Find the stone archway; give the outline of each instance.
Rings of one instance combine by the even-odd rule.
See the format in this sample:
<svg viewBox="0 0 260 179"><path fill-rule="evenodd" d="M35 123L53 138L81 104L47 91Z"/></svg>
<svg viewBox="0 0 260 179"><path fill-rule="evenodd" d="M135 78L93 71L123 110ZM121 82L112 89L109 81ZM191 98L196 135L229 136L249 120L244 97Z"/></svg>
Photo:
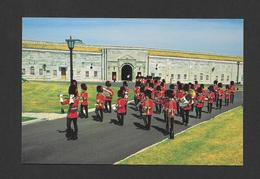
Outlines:
<svg viewBox="0 0 260 179"><path fill-rule="evenodd" d="M124 64L121 69L121 80L123 80L132 81L133 70L132 66L128 64Z"/></svg>

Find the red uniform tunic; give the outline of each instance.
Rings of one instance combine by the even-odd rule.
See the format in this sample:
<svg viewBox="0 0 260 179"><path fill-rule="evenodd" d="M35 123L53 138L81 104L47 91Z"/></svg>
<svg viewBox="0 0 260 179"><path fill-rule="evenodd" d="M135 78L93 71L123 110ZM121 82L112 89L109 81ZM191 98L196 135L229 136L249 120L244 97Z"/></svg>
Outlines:
<svg viewBox="0 0 260 179"><path fill-rule="evenodd" d="M110 88L106 88L106 90L108 90L111 95L112 96L105 96L105 101L111 101L114 94L113 90Z"/></svg>
<svg viewBox="0 0 260 179"><path fill-rule="evenodd" d="M152 99L148 99L145 101L145 105L149 108L148 109L146 113L146 115L151 115L149 116L153 115L153 110L154 104Z"/></svg>
<svg viewBox="0 0 260 179"><path fill-rule="evenodd" d="M209 92L208 95L208 99L209 103L213 103L215 98L215 96L214 92Z"/></svg>
<svg viewBox="0 0 260 179"><path fill-rule="evenodd" d="M163 111L167 111L169 107L169 100L165 99L162 101L162 103Z"/></svg>
<svg viewBox="0 0 260 179"><path fill-rule="evenodd" d="M197 90L199 87L200 86L195 84L194 86L194 90L197 91Z"/></svg>
<svg viewBox="0 0 260 179"><path fill-rule="evenodd" d="M226 90L225 91L225 99L226 99L230 100L230 97L231 93L230 95L231 91L232 90L228 89Z"/></svg>
<svg viewBox="0 0 260 179"><path fill-rule="evenodd" d="M198 101L197 106L198 108L202 108L204 104L205 98L205 96L201 95L200 95L196 97L197 103Z"/></svg>
<svg viewBox="0 0 260 179"><path fill-rule="evenodd" d="M215 92L218 92L219 89L218 85L214 85L213 88Z"/></svg>
<svg viewBox="0 0 260 179"><path fill-rule="evenodd" d="M186 112L187 111L191 110L192 103L191 99L188 104L188 105L183 108Z"/></svg>
<svg viewBox="0 0 260 179"><path fill-rule="evenodd" d="M223 99L224 97L225 91L224 90L220 88L218 91L218 97L219 99Z"/></svg>
<svg viewBox="0 0 260 179"><path fill-rule="evenodd" d="M206 90L204 89L202 89L202 95L205 96L206 96Z"/></svg>
<svg viewBox="0 0 260 179"><path fill-rule="evenodd" d="M104 104L105 98L103 94L102 93L98 93L96 96L96 103L99 105L96 105L96 108L100 109L104 109Z"/></svg>
<svg viewBox="0 0 260 179"><path fill-rule="evenodd" d="M141 99L140 92L140 88L139 87L135 87L134 91L136 98L136 99L140 100Z"/></svg>
<svg viewBox="0 0 260 179"><path fill-rule="evenodd" d="M84 106L88 105L88 93L85 91L83 91L83 93L82 91L80 95L82 99L81 105L85 105Z"/></svg>
<svg viewBox="0 0 260 179"><path fill-rule="evenodd" d="M168 105L168 109L170 110L174 110L176 113L177 107L177 105L175 100L169 100Z"/></svg>
<svg viewBox="0 0 260 179"><path fill-rule="evenodd" d="M179 90L177 93L177 98L180 99L184 96L185 96L185 92L183 90Z"/></svg>
<svg viewBox="0 0 260 179"><path fill-rule="evenodd" d="M230 89L231 93L235 93L236 91L236 86L234 85L230 85Z"/></svg>
<svg viewBox="0 0 260 179"><path fill-rule="evenodd" d="M65 100L62 104L64 105L69 104L69 108L67 116L69 118L73 118L73 119L78 117L78 109L79 99L77 96L76 99L75 99L73 104L70 106L69 102L70 100L69 98Z"/></svg>
<svg viewBox="0 0 260 179"><path fill-rule="evenodd" d="M118 110L117 108L117 113L125 113L126 111L126 107L125 109L127 102L128 101L124 98L118 98L117 102Z"/></svg>
<svg viewBox="0 0 260 179"><path fill-rule="evenodd" d="M162 104L162 100L163 94L161 91L157 91L157 89L154 94L155 99L156 99L155 103L158 104Z"/></svg>

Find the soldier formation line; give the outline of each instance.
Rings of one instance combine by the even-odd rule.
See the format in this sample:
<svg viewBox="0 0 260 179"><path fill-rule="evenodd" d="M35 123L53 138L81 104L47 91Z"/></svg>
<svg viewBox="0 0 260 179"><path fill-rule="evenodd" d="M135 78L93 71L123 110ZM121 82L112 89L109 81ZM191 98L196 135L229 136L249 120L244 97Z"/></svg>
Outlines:
<svg viewBox="0 0 260 179"><path fill-rule="evenodd" d="M184 84L179 81L175 84L170 84L168 90L164 79L159 77L145 76L147 77L139 76L136 78L133 90L134 94L134 103L138 112L144 123L145 129L150 130L152 117L154 113L160 114L164 113L164 119L166 123L165 130L170 139L174 139L174 121L178 115L182 118L182 125L188 125L189 121L189 113L195 110L196 114L196 118L201 118L203 108L206 103L207 106L207 112L212 113L213 104L217 105L215 109L221 109L223 105L227 106L231 103L233 103L236 91L236 87L233 80L229 85L224 86L216 80L206 90L203 84L198 84L198 82ZM68 89L69 97L63 101L62 95L60 98L61 105L68 105L67 122L66 136L68 140L74 140L78 139L78 130L77 121L78 117L83 118L88 118L88 95L86 83L81 83L81 92L78 91L77 82L74 79ZM117 92L117 100L116 105L112 108L111 102L114 95L114 93L111 87L112 86L110 81L106 81L105 86L97 86L96 105L95 111L96 115L96 119L102 122L103 120L104 112L111 113L112 109L117 115L119 125L124 125L124 118L127 112L127 108L128 96L130 92L127 81L124 81L123 84ZM71 124L73 121L74 130L72 129ZM78 106L81 107L78 113Z"/></svg>

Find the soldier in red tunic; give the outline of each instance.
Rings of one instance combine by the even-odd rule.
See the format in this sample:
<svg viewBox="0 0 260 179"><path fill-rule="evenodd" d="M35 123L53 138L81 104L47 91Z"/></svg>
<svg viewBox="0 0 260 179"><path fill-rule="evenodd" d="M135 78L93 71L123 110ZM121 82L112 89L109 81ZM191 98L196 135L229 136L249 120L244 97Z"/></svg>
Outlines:
<svg viewBox="0 0 260 179"><path fill-rule="evenodd" d="M111 83L110 81L106 81L105 86L106 84L106 88L103 89L103 93L105 97L105 110L103 111L110 113L111 113L111 101L113 97L114 93L111 87Z"/></svg>
<svg viewBox="0 0 260 179"><path fill-rule="evenodd" d="M157 86L157 87L154 93L154 98L156 109L156 113L161 114L162 105L162 101L163 93L161 91L161 86Z"/></svg>
<svg viewBox="0 0 260 179"><path fill-rule="evenodd" d="M184 93L182 85L180 82L178 86L177 97L176 95L177 99L177 114L180 114L181 113L181 109L179 103L180 99L184 97L182 96L185 96L185 91Z"/></svg>
<svg viewBox="0 0 260 179"><path fill-rule="evenodd" d="M236 87L233 80L232 82L231 80L230 85L230 103L232 103L233 104L236 91Z"/></svg>
<svg viewBox="0 0 260 179"><path fill-rule="evenodd" d="M105 98L103 94L103 90L102 86L97 86L97 92L98 92L96 96L96 109L95 111L97 119L99 119L102 123L103 119L103 115L104 107Z"/></svg>
<svg viewBox="0 0 260 179"><path fill-rule="evenodd" d="M125 81L124 80L123 85L124 91L123 89L124 93L124 97L128 103L128 98L130 91L130 89L128 87L128 83L129 82ZM126 110L125 114L127 114L127 102L126 105Z"/></svg>
<svg viewBox="0 0 260 179"><path fill-rule="evenodd" d="M146 116L144 120L147 122L145 122L146 126L145 126L147 130L150 130L151 123L151 119L153 114L153 110L154 104L152 99L151 98L151 92L150 90L146 90L145 92L145 96L146 98L144 102L144 107L143 107L145 111L145 114Z"/></svg>
<svg viewBox="0 0 260 179"><path fill-rule="evenodd" d="M166 94L167 98L166 104L167 102L167 107L166 124L166 134L170 134L170 139L173 139L174 137L174 119L176 115L177 109L177 107L175 99L174 99L172 90L167 90L165 94ZM170 132L169 129L169 122L170 124Z"/></svg>
<svg viewBox="0 0 260 179"><path fill-rule="evenodd" d="M188 90L188 84L185 84L183 87L184 92L185 92L182 98L181 97L179 103L180 107L180 111L182 118L183 124L187 126L189 122L189 113L191 109L192 101L191 96L188 92L189 88Z"/></svg>
<svg viewBox="0 0 260 179"><path fill-rule="evenodd" d="M145 94L144 96L145 89L144 91L145 87L143 84L140 89L140 100L139 109L141 119L143 116L143 111L145 99Z"/></svg>
<svg viewBox="0 0 260 179"><path fill-rule="evenodd" d="M201 87L197 89L197 93L196 100L197 101L196 108L196 118L197 118L201 119L201 115L202 109L204 105L205 97L202 93L202 91Z"/></svg>
<svg viewBox="0 0 260 179"><path fill-rule="evenodd" d="M208 93L207 99L208 97L208 113L211 113L212 111L212 106L215 99L215 95L214 90L212 85L211 84L208 88L209 92Z"/></svg>
<svg viewBox="0 0 260 179"><path fill-rule="evenodd" d="M123 91L119 90L118 92L117 107L117 115L118 121L121 126L123 126L124 120L124 116L126 111L126 107L125 109L127 101L126 100L124 97Z"/></svg>
<svg viewBox="0 0 260 179"><path fill-rule="evenodd" d="M222 107L222 102L225 96L224 97L225 92L223 88L222 90L222 83L218 83L219 90L218 91L218 99L219 103L218 101L219 107L220 110Z"/></svg>
<svg viewBox="0 0 260 179"><path fill-rule="evenodd" d="M215 95L216 108L218 108L218 102L219 104L218 96L218 92L219 88L218 85L218 81L216 80L215 79L213 87Z"/></svg>
<svg viewBox="0 0 260 179"><path fill-rule="evenodd" d="M66 136L68 140L76 140L78 137L78 125L77 127L78 110L79 98L77 95L77 91L75 86L73 85L72 84L69 88L69 98L65 100L65 101L60 104L65 105L69 105L67 117L67 123ZM71 122L73 122L74 128L74 132L71 127Z"/></svg>
<svg viewBox="0 0 260 179"><path fill-rule="evenodd" d="M194 88L194 89L196 92L199 87L198 82L198 81L195 81Z"/></svg>
<svg viewBox="0 0 260 179"><path fill-rule="evenodd" d="M87 87L85 83L82 83L81 86L81 91L80 96L81 100L80 113L80 117L83 118L88 118L88 96Z"/></svg>
<svg viewBox="0 0 260 179"><path fill-rule="evenodd" d="M231 89L230 91L229 85L226 85L225 96L225 106L228 106L230 101Z"/></svg>
<svg viewBox="0 0 260 179"><path fill-rule="evenodd" d="M141 82L140 81L136 81L134 89L134 100L136 107L140 101L140 92Z"/></svg>

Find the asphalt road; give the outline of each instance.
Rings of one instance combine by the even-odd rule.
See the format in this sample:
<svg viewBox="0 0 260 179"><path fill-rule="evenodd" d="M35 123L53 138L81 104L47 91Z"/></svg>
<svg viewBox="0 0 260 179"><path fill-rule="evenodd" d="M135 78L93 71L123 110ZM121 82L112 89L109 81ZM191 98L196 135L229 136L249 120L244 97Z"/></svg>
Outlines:
<svg viewBox="0 0 260 179"><path fill-rule="evenodd" d="M124 126L117 125L114 121L118 121L114 112L110 114L104 112L104 118L103 122L95 121L93 118L94 112L90 113L88 119L78 119L79 135L78 140L72 141L67 141L64 133L59 133L58 130L64 130L66 125L66 119L59 119L51 121L44 121L22 126L22 163L53 164L112 164L148 146L158 142L169 137L164 135L165 123L163 120L163 115L154 114L151 124L152 126L150 131L142 129L143 124L143 120L137 117L139 113L134 109L134 104L128 104L128 112L125 117ZM217 110L213 109L212 114L202 112L202 119L191 118L193 114L195 117L195 110L189 114L191 115L188 126L181 125L178 121L182 121L180 117L176 117L176 123L174 127L175 134L184 130L196 124L209 119L225 111L243 104L243 96L242 92L237 92L234 103L228 106L223 106L222 110ZM204 111L207 109L204 106Z"/></svg>

